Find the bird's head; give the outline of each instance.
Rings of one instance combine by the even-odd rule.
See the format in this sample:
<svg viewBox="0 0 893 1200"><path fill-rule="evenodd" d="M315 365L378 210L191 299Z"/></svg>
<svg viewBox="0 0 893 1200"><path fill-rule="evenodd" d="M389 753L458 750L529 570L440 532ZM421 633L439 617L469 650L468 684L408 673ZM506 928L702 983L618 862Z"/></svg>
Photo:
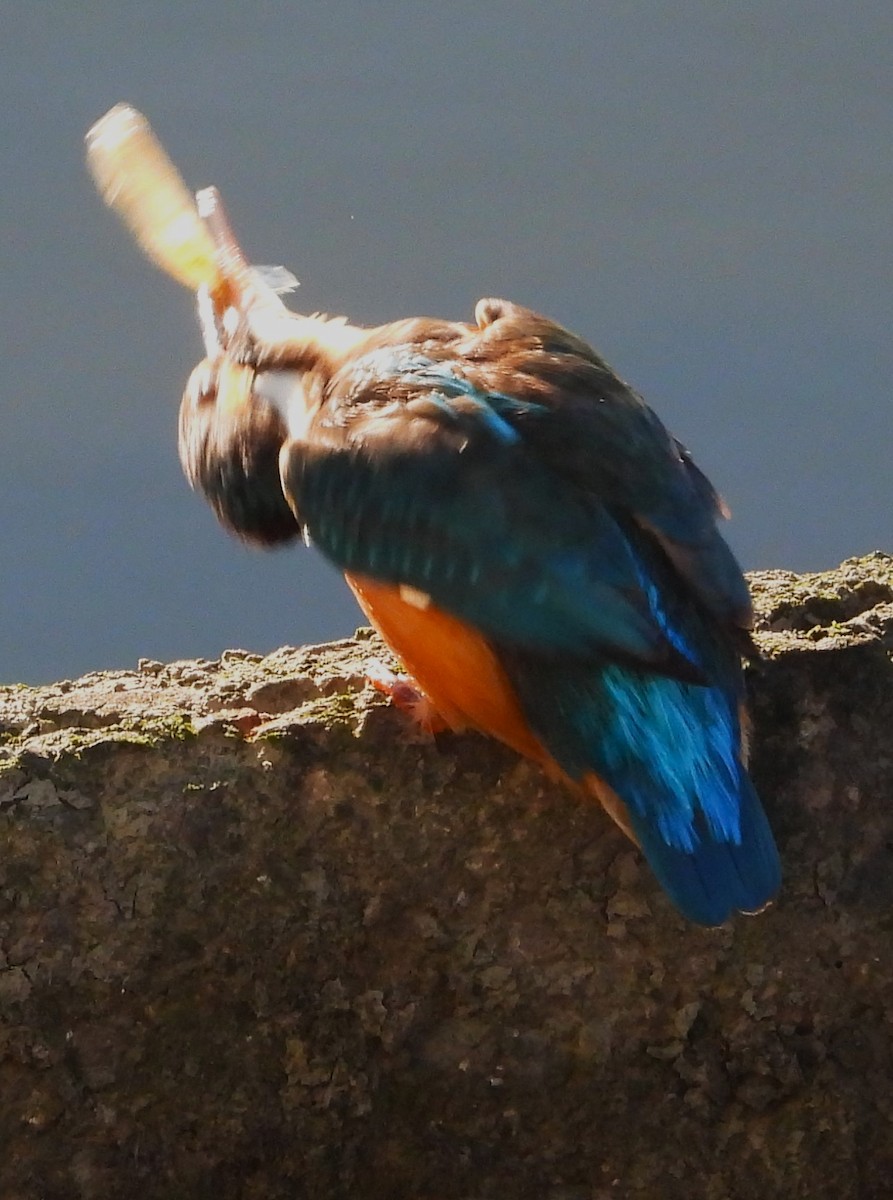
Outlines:
<svg viewBox="0 0 893 1200"><path fill-rule="evenodd" d="M282 268L252 268L235 237L216 188L204 188L193 198L142 114L127 104L115 105L87 133L87 162L102 197L124 220L149 258L175 279L195 291L206 357L192 373L180 405L179 454L187 480L204 494L224 525L243 539L269 547L298 537L300 526L285 497L279 471L279 454L288 439L303 436L321 405L323 383L338 363L365 335L342 320L300 316L286 309L278 293L291 290L298 282Z"/></svg>
<svg viewBox="0 0 893 1200"><path fill-rule="evenodd" d="M192 487L202 491L223 525L246 541L265 546L287 543L300 535L299 525L285 498L280 477L279 456L288 434L284 417L277 406L263 395L254 368L223 358L203 360L191 373L181 402L179 420L179 456L184 471Z"/></svg>

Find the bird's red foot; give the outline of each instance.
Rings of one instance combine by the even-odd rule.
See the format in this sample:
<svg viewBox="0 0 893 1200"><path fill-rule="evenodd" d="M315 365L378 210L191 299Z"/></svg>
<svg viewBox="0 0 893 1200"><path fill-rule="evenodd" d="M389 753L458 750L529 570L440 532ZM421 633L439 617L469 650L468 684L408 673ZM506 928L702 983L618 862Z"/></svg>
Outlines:
<svg viewBox="0 0 893 1200"><path fill-rule="evenodd" d="M410 676L393 672L378 660L368 664L365 672L367 680L379 691L388 696L395 707L409 715L424 732L433 735L451 728L431 702L418 688Z"/></svg>

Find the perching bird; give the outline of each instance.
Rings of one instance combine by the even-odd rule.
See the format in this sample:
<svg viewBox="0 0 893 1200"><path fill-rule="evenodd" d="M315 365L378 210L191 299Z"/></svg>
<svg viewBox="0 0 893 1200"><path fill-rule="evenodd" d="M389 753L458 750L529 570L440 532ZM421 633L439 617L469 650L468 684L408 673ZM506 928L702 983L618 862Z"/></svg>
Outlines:
<svg viewBox="0 0 893 1200"><path fill-rule="evenodd" d="M771 831L746 770L746 736L741 651L749 645L750 599L743 575L715 525L723 504L687 451L584 341L529 309L495 299L479 301L473 324L418 318L365 330L338 319L292 315L248 269L227 227L215 192L207 191L199 205L216 248L215 266L198 295L208 357L192 374L180 412L180 454L185 472L231 532L269 546L303 536L341 569L369 618L445 722L494 736L596 798L639 845L667 894L687 918L709 925L764 908L779 887L780 864Z"/></svg>

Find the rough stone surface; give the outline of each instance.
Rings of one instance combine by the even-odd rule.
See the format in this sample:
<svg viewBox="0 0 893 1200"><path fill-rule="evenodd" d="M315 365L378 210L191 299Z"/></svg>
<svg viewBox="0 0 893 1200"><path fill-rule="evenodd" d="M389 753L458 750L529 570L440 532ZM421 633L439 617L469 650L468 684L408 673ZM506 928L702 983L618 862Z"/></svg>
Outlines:
<svg viewBox="0 0 893 1200"><path fill-rule="evenodd" d="M97 674L45 688L0 688L0 1196L5 1200L334 1197L428 1200L535 1200L889 1198L893 1181L893 557L876 554L815 577L772 572L754 576L763 657L752 669L755 775L781 843L785 889L772 911L711 931L687 926L667 904L635 851L598 811L565 794L508 752L473 736L424 738L364 683L364 664L384 652L372 637L260 657L231 651L218 662L142 663L137 671Z"/></svg>

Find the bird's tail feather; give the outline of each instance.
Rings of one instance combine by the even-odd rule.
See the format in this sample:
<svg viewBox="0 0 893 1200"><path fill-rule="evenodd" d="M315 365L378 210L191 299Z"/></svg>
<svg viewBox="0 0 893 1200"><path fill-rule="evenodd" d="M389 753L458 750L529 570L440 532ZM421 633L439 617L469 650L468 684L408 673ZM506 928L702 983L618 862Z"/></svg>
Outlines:
<svg viewBox="0 0 893 1200"><path fill-rule="evenodd" d="M612 664L572 664L560 673L530 660L516 658L510 670L530 726L563 769L599 800L615 821L638 843L663 888L685 917L705 925L718 925L736 912L755 913L767 905L780 885L780 864L771 829L742 761L741 724L736 689L703 686Z"/></svg>
<svg viewBox="0 0 893 1200"><path fill-rule="evenodd" d="M623 815L659 882L678 909L690 920L708 926L720 925L736 912L751 914L761 911L769 904L780 886L780 862L773 835L761 803L750 780L742 768L738 798L739 840L719 838L709 830L703 818L695 823L695 846L684 850L668 844L653 821L624 805Z"/></svg>

